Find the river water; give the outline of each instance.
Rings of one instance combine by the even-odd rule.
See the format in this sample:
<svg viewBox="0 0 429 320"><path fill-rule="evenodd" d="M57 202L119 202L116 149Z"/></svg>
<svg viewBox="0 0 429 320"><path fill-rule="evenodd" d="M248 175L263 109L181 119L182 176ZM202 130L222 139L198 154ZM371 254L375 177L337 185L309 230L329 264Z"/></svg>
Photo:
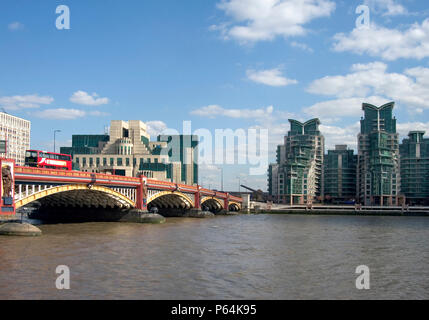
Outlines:
<svg viewBox="0 0 429 320"><path fill-rule="evenodd" d="M164 225L147 225L116 223L97 223L41 225L43 236L38 238L0 237L0 299L429 299L429 219L416 217L311 216L299 215L240 215L202 219L170 218ZM370 290L356 290L356 268L359 264L370 267ZM70 268L70 290L58 290L55 286L57 275L54 271L59 264Z"/></svg>

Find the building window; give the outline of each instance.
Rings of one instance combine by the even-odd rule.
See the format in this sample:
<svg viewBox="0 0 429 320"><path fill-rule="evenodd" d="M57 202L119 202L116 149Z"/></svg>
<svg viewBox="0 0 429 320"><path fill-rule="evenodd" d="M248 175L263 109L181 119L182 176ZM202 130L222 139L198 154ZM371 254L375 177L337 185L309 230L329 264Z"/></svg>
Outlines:
<svg viewBox="0 0 429 320"><path fill-rule="evenodd" d="M110 166L114 166L114 158L110 158Z"/></svg>
<svg viewBox="0 0 429 320"><path fill-rule="evenodd" d="M93 158L89 158L89 163L91 167L94 165Z"/></svg>
<svg viewBox="0 0 429 320"><path fill-rule="evenodd" d="M100 158L96 158L96 165L97 167L100 166Z"/></svg>
<svg viewBox="0 0 429 320"><path fill-rule="evenodd" d="M118 166L122 166L123 164L122 158L117 158L117 164Z"/></svg>
<svg viewBox="0 0 429 320"><path fill-rule="evenodd" d="M107 166L107 158L103 158L103 166Z"/></svg>
<svg viewBox="0 0 429 320"><path fill-rule="evenodd" d="M128 158L126 158L126 166L129 167L130 165L130 159Z"/></svg>

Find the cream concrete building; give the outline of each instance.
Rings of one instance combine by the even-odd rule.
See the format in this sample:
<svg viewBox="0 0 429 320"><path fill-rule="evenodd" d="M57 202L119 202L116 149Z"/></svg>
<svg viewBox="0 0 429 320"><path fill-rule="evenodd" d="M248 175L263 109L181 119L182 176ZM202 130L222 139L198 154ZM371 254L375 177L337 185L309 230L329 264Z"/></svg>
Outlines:
<svg viewBox="0 0 429 320"><path fill-rule="evenodd" d="M21 166L25 166L25 154L26 150L30 149L31 123L30 121L14 116L4 112L0 112L0 140L6 141L6 153L0 153L0 157L4 158L15 159L16 165Z"/></svg>
<svg viewBox="0 0 429 320"><path fill-rule="evenodd" d="M192 179L195 175L189 175L189 179L182 179L183 166L180 157L173 157L168 154L168 141L150 141L150 136L147 132L147 128L146 124L138 120L123 121L119 120L111 121L109 135L73 135L73 147L62 147L60 153L73 154L74 168L81 171L99 173L107 173L128 176L137 176L142 174L150 178L166 181L188 184L194 184Z"/></svg>

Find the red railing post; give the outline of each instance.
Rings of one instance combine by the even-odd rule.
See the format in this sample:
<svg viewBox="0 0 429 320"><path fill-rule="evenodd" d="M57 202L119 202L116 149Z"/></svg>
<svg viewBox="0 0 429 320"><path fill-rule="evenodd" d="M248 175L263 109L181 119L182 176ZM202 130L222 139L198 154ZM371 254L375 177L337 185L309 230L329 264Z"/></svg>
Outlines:
<svg viewBox="0 0 429 320"><path fill-rule="evenodd" d="M200 209L201 208L200 197L200 187L201 186L197 185L197 190L195 194L195 207L196 209Z"/></svg>
<svg viewBox="0 0 429 320"><path fill-rule="evenodd" d="M136 208L140 210L147 210L147 200L148 192L146 183L147 179L147 178L143 176L139 176L140 183L137 188L136 201Z"/></svg>

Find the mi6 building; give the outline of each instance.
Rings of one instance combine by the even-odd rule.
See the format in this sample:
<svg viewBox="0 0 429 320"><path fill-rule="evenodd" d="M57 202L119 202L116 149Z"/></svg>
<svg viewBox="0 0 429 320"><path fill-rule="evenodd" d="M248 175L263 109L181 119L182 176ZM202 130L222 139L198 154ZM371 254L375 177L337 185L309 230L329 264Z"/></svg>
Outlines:
<svg viewBox="0 0 429 320"><path fill-rule="evenodd" d="M150 136L147 132L146 124L138 120L123 121L119 120L111 120L110 135L72 135L72 147L61 147L61 153L73 155L74 168L85 172L104 173L128 176L137 176L141 175L160 180L193 185L198 183L198 137L189 135L191 141L188 145L184 145L190 140L180 135L159 137L158 141L150 141Z"/></svg>

